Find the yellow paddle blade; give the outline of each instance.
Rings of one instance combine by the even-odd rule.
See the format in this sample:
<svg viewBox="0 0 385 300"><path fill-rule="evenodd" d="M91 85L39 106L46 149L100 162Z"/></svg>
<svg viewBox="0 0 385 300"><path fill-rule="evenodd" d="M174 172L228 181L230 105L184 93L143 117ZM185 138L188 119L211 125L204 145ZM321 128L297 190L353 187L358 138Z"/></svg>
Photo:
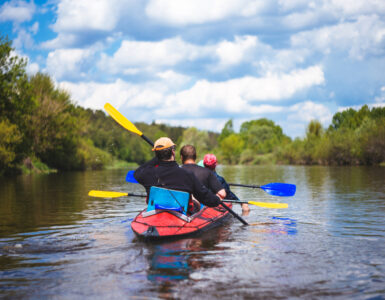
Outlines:
<svg viewBox="0 0 385 300"><path fill-rule="evenodd" d="M270 203L260 202L250 201L247 203L262 207L267 208L275 208L273 209L287 208L288 206L288 204L286 203Z"/></svg>
<svg viewBox="0 0 385 300"><path fill-rule="evenodd" d="M90 196L94 197L111 198L126 196L129 194L120 192L102 191L92 190L87 194Z"/></svg>
<svg viewBox="0 0 385 300"><path fill-rule="evenodd" d="M143 134L135 125L126 118L117 110L110 104L108 103L107 102L104 106L105 110L109 113L112 118L123 127L129 131L130 131L140 136L144 135Z"/></svg>

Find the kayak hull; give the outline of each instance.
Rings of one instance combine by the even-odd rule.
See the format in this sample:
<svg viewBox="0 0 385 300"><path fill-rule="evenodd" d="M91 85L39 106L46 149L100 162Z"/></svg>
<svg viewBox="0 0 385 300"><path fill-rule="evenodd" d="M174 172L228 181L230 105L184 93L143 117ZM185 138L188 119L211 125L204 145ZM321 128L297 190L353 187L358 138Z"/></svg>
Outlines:
<svg viewBox="0 0 385 300"><path fill-rule="evenodd" d="M146 240L155 240L181 238L199 234L212 228L219 226L229 218L230 216L229 212L220 206L212 208L204 206L200 211L189 217L178 212L166 210L156 210L147 212L146 209L139 213L131 223L131 227L135 234L139 237ZM231 208L232 204L225 204Z"/></svg>

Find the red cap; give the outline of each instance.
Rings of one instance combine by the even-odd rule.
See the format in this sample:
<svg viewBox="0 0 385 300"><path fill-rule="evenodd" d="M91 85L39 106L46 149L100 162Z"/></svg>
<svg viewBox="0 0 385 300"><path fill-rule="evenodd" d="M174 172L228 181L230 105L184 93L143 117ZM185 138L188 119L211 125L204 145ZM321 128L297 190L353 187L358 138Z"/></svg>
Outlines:
<svg viewBox="0 0 385 300"><path fill-rule="evenodd" d="M204 157L204 161L203 161L205 166L212 169L216 169L215 168L217 164L217 160L215 155L213 154L206 154Z"/></svg>

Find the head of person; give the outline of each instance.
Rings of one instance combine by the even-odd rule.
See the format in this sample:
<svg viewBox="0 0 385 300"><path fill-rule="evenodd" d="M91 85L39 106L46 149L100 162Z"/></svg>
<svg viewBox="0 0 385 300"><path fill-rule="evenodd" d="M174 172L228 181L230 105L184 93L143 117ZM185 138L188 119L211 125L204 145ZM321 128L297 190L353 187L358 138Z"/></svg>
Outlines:
<svg viewBox="0 0 385 300"><path fill-rule="evenodd" d="M171 139L167 137L162 137L155 141L153 150L151 151L154 151L157 158L162 161L173 160L175 159L175 145Z"/></svg>
<svg viewBox="0 0 385 300"><path fill-rule="evenodd" d="M182 163L186 163L184 162L188 160L193 160L195 163L196 157L196 150L194 146L190 145L185 145L181 148L180 152L180 156L181 156Z"/></svg>
<svg viewBox="0 0 385 300"><path fill-rule="evenodd" d="M215 170L215 169L217 165L217 159L215 155L213 154L207 154L204 156L203 163L206 168L212 169L210 170Z"/></svg>

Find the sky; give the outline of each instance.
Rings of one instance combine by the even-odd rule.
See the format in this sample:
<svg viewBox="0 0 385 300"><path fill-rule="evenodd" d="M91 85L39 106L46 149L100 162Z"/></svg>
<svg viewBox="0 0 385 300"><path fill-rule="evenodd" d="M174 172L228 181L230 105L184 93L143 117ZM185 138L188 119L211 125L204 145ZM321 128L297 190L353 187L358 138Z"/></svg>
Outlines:
<svg viewBox="0 0 385 300"><path fill-rule="evenodd" d="M327 128L336 112L349 108L357 109L366 104L370 107L385 107L385 0L326 0L322 1L300 0L42 0L29 1L17 0L0 0L0 34L12 40L16 55L28 59L27 71L31 75L37 72L47 73L53 78L57 86L68 91L74 103L91 109L103 109L104 103L109 102L131 121L155 122L220 132L226 122L231 118L236 131L243 122L262 118L270 119L282 127L284 133L292 138L304 136L308 123L315 118Z"/></svg>

